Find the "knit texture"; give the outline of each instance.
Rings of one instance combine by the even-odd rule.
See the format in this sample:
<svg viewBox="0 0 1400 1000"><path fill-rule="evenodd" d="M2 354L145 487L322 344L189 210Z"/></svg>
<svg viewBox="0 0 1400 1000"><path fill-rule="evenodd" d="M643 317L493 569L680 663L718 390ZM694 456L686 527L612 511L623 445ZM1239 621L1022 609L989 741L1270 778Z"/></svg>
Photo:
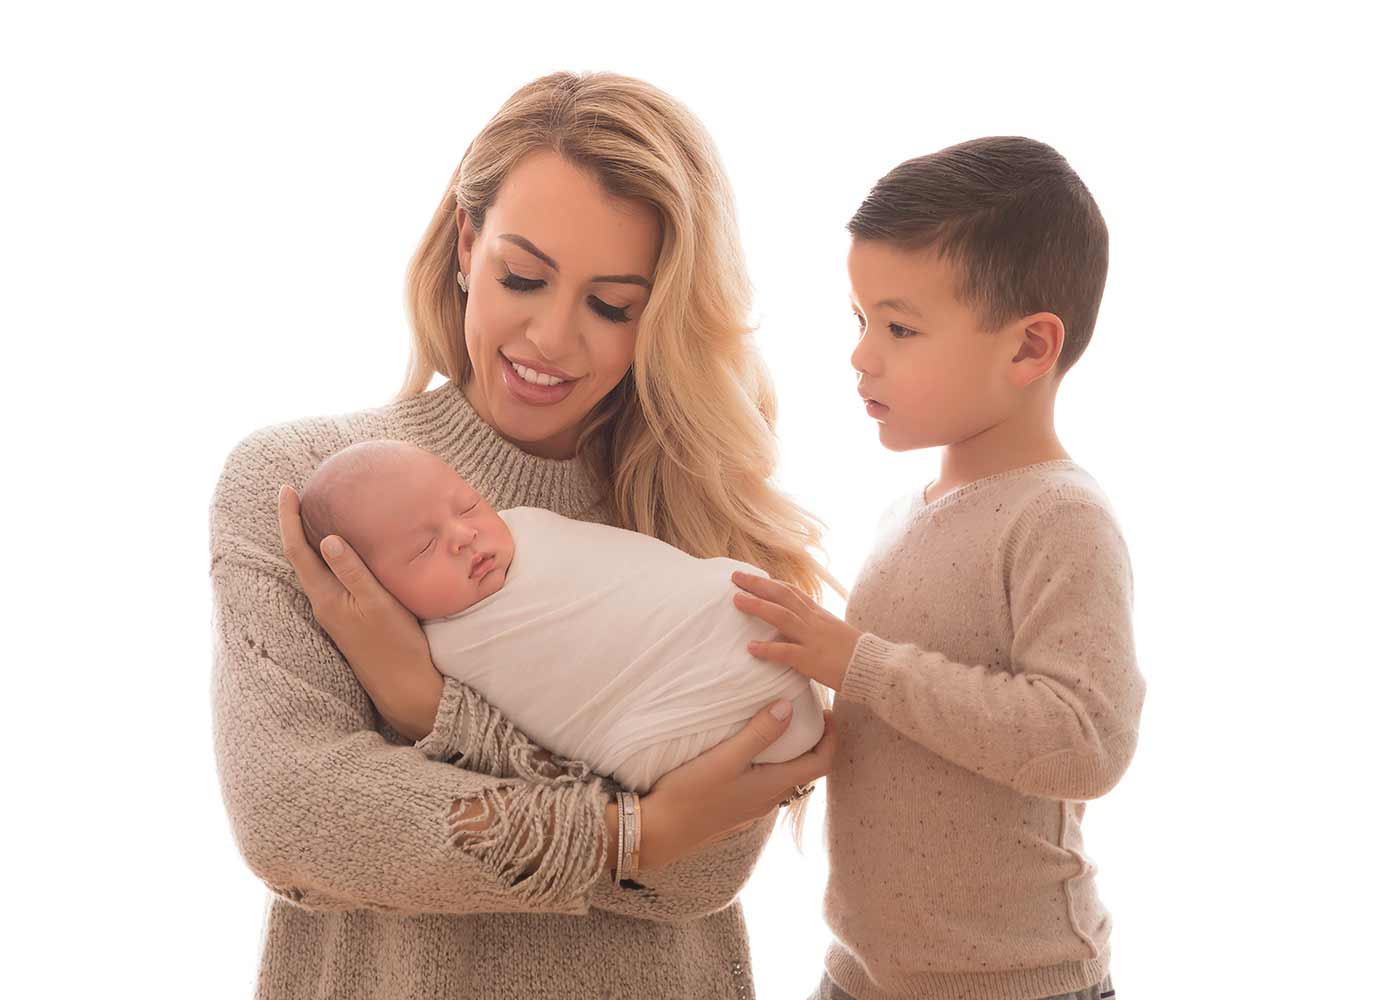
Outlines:
<svg viewBox="0 0 1400 1000"><path fill-rule="evenodd" d="M1070 460L1056 460L981 479L927 505L921 492L895 502L883 517L875 546L851 591L846 618L862 632L833 710L842 747L828 782L827 843L831 868L824 909L834 937L824 963L833 981L860 1000L890 997L984 1000L1023 1000L1072 992L1103 980L1108 969L1110 918L1099 899L1081 835L1084 801L1104 794L1121 778L1134 750L1145 685L1136 667L1131 624L1132 578L1126 547L1107 501L1092 477Z"/></svg>
<svg viewBox="0 0 1400 1000"><path fill-rule="evenodd" d="M475 413L456 384L450 383L407 400L343 416L307 419L262 429L239 443L227 459L210 506L210 535L215 651L212 690L216 758L223 796L237 845L251 869L271 889L256 996L268 998L401 998L752 997L746 931L737 894L754 867L775 815L642 878L639 889L617 888L607 871L604 810L614 786L577 761L561 760L542 750L470 689L448 678L432 733L413 746L381 720L347 664L317 623L280 545L276 508L281 484L300 489L322 458L356 441L380 437L407 441L439 454L499 509L528 504L586 520L613 523L603 489L580 462L532 457L504 439ZM464 829L459 820L476 814L484 798L496 817L484 832Z"/></svg>

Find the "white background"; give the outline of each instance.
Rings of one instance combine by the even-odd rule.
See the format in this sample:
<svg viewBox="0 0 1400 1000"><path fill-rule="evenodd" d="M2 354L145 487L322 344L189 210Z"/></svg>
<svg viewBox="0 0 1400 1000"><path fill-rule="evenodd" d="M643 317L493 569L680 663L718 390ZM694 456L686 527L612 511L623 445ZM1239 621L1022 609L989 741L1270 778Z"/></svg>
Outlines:
<svg viewBox="0 0 1400 1000"><path fill-rule="evenodd" d="M1364 7L1094 6L848 5L830 16L809 5L696 3L451 6L372 10L356 5L69 5L6 16L0 39L4 142L0 210L7 556L5 784L6 996L250 997L266 895L234 849L215 781L211 742L207 504L223 458L240 437L265 423L380 404L396 389L408 348L401 286L408 259L468 141L514 88L551 69L613 69L650 80L691 105L714 135L735 186L765 352L779 386L783 486L828 522L833 571L849 583L883 503L933 476L936 453L884 453L854 393L842 226L872 182L897 162L979 134L1028 134L1059 147L1094 191L1112 232L1112 268L1094 343L1061 392L1061 437L1113 497L1135 560L1139 655L1150 688L1137 759L1119 788L1088 808L1086 839L1114 918L1114 975L1124 1000L1202 996L1387 995L1396 981L1380 954L1394 945L1396 550L1391 389L1397 351L1394 34ZM800 856L780 830L744 895L761 1000L803 997L820 974L824 864L816 822Z"/></svg>

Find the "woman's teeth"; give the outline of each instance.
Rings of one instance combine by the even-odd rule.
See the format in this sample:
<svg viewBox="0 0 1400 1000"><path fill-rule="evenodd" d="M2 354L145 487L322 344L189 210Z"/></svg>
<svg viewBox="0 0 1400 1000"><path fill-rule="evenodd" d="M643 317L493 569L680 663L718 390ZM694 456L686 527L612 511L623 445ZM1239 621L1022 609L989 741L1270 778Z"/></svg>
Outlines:
<svg viewBox="0 0 1400 1000"><path fill-rule="evenodd" d="M522 379L533 384L552 386L562 384L565 380L539 372L519 364L511 362L513 368Z"/></svg>

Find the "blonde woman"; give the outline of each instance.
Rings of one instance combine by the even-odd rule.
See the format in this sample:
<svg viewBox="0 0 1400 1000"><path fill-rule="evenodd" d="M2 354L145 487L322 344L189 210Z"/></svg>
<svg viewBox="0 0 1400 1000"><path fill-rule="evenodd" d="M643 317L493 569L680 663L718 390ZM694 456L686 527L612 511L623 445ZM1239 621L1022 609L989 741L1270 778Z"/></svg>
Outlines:
<svg viewBox="0 0 1400 1000"><path fill-rule="evenodd" d="M745 322L748 292L726 181L705 131L681 105L649 85L614 75L555 74L521 88L471 143L415 256L408 279L415 348L398 398L383 408L265 428L241 442L228 459L210 509L216 644L214 687L216 750L224 797L242 854L275 895L266 920L259 997L751 997L746 931L736 895L753 868L780 804L829 771L835 751L832 726L813 751L783 765L750 763L787 726L779 704L761 713L738 735L665 776L636 804L581 764L544 752L472 691L435 671L419 623L378 585L354 552L332 535L313 553L302 534L295 489L325 455L359 439L401 438L438 453L498 508L528 505L645 532L701 557L725 555L751 562L815 596L824 573L811 556L817 524L774 488L773 396Z"/></svg>

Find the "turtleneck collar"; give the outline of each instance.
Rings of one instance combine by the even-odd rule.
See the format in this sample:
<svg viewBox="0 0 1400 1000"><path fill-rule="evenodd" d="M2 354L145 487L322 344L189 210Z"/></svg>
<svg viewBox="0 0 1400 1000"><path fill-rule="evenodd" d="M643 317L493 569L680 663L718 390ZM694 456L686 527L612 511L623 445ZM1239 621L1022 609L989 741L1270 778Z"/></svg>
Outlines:
<svg viewBox="0 0 1400 1000"><path fill-rule="evenodd" d="M457 383L450 381L401 403L400 415L405 431L454 467L499 510L517 506L541 507L569 517L578 517L596 506L605 491L580 458L560 460L533 456L505 438L476 412Z"/></svg>

